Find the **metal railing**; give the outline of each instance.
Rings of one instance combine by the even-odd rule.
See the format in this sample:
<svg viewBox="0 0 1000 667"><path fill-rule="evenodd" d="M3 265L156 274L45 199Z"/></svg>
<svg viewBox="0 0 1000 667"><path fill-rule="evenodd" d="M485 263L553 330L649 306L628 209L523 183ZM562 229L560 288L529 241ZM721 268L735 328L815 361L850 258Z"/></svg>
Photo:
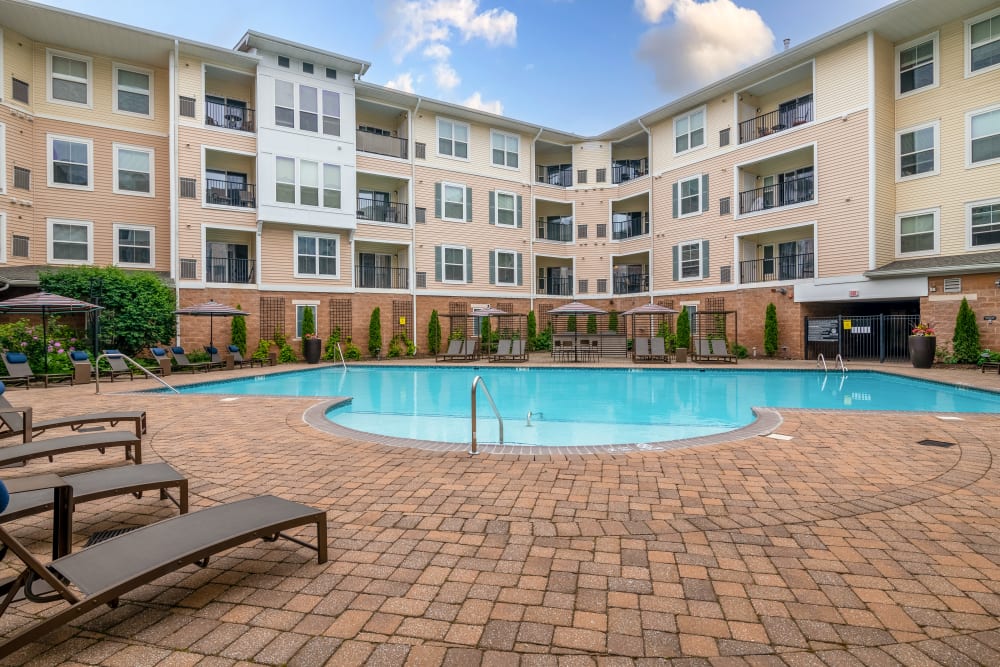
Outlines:
<svg viewBox="0 0 1000 667"><path fill-rule="evenodd" d="M627 160L615 160L612 164L612 183L617 184L648 175L648 161L645 157L641 159Z"/></svg>
<svg viewBox="0 0 1000 667"><path fill-rule="evenodd" d="M175 393L181 393L177 389L169 384L161 378L154 374L130 357L122 353L112 354L103 353L98 356L94 364L95 369L99 368L99 362L103 359L111 357L123 359L137 368L151 378L157 381ZM100 372L95 372L95 393L100 395Z"/></svg>
<svg viewBox="0 0 1000 667"><path fill-rule="evenodd" d="M837 369L841 370L844 375L848 372L842 355L838 353L836 357Z"/></svg>
<svg viewBox="0 0 1000 667"><path fill-rule="evenodd" d="M358 196L356 219L371 221L408 225L408 204L399 202L379 202L367 197Z"/></svg>
<svg viewBox="0 0 1000 667"><path fill-rule="evenodd" d="M740 205L740 213L745 214L810 201L814 198L814 175L808 175L785 181L781 183L761 187L739 193Z"/></svg>
<svg viewBox="0 0 1000 667"><path fill-rule="evenodd" d="M572 296L573 290L573 277L561 278L544 279L544 287L538 291L542 294L557 296Z"/></svg>
<svg viewBox="0 0 1000 667"><path fill-rule="evenodd" d="M811 101L789 106L763 114L739 123L739 143L745 143L813 121L813 105Z"/></svg>
<svg viewBox="0 0 1000 667"><path fill-rule="evenodd" d="M613 294L629 294L649 291L649 274L635 274L624 276L615 276L613 283Z"/></svg>
<svg viewBox="0 0 1000 667"><path fill-rule="evenodd" d="M648 215L640 214L636 216L631 216L626 220L612 220L611 224L612 230L612 240L620 240L640 236L648 233Z"/></svg>
<svg viewBox="0 0 1000 667"><path fill-rule="evenodd" d="M744 284L777 280L794 280L814 277L814 253L804 253L800 254L780 256L767 259L747 260L740 262L740 282Z"/></svg>
<svg viewBox="0 0 1000 667"><path fill-rule="evenodd" d="M249 284L254 282L254 259L245 259L213 256L209 254L205 259L206 282L241 284Z"/></svg>
<svg viewBox="0 0 1000 667"><path fill-rule="evenodd" d="M254 110L244 106L230 105L205 100L206 125L249 132L255 132L254 115Z"/></svg>
<svg viewBox="0 0 1000 667"><path fill-rule="evenodd" d="M572 167L555 170L548 170L544 165L540 165L538 169L542 170L536 177L537 182L563 187L571 187L573 183L572 172Z"/></svg>
<svg viewBox="0 0 1000 667"><path fill-rule="evenodd" d="M255 208L256 204L255 193L255 185L247 183L235 183L223 180L213 179L205 179L205 203L209 204L245 208Z"/></svg>
<svg viewBox="0 0 1000 667"><path fill-rule="evenodd" d="M407 289L409 268L390 268L367 266L355 266L356 287L360 288L383 289Z"/></svg>
<svg viewBox="0 0 1000 667"><path fill-rule="evenodd" d="M356 149L359 151L404 159L408 158L407 144L407 139L403 138L388 136L366 131L356 130Z"/></svg>
<svg viewBox="0 0 1000 667"><path fill-rule="evenodd" d="M340 356L342 366L345 373L347 372L346 361L341 346L338 341L335 348ZM336 355L332 361L336 362Z"/></svg>
<svg viewBox="0 0 1000 667"><path fill-rule="evenodd" d="M482 377L477 375L474 379L471 386L471 454L478 454L477 435L477 411L476 400L477 396L476 392L478 386L481 386L498 421L499 427L499 444L503 444L504 439L503 430L503 421L492 397Z"/></svg>
<svg viewBox="0 0 1000 667"><path fill-rule="evenodd" d="M563 242L571 242L573 239L573 221L572 217L563 218L568 222L549 222L539 223L539 230L543 233L538 237L542 239Z"/></svg>

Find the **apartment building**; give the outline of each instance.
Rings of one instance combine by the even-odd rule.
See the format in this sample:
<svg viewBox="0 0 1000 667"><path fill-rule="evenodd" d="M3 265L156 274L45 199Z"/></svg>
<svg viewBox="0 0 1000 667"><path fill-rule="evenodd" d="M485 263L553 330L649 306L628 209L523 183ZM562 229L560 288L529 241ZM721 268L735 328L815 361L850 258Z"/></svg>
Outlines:
<svg viewBox="0 0 1000 667"><path fill-rule="evenodd" d="M596 136L581 136L365 82L369 62L250 30L232 50L13 0L0 0L0 147L0 279L12 286L31 285L41 267L90 262L157 271L174 283L181 306L213 299L247 309L251 340L281 331L297 338L305 309L312 309L321 337L337 328L364 342L371 309L380 306L386 337L403 332L421 348L432 308L453 316L447 326L475 326L463 316L485 303L520 315L533 308L544 325L550 308L576 298L616 312L651 301L695 312L727 312L738 325L738 343L761 348L763 313L768 302L778 307L782 343L794 357L811 349L806 319L912 313L932 322L947 336L962 297L982 316L1000 309L1000 6L983 0L904 0L781 53ZM198 323L182 322L181 337L192 345L204 343ZM997 345L1000 337L985 325L983 343Z"/></svg>

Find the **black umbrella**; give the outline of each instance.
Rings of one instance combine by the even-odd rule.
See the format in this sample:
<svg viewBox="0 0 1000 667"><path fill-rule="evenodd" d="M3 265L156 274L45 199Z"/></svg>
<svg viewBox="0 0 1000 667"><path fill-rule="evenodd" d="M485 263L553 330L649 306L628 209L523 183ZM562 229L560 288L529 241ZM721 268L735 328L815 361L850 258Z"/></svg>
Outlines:
<svg viewBox="0 0 1000 667"><path fill-rule="evenodd" d="M47 319L50 314L83 313L93 312L103 308L100 306L68 297L42 291L13 298L0 302L0 314L37 314L42 316L43 338L45 346L45 355L44 359L45 373L48 373L48 354Z"/></svg>
<svg viewBox="0 0 1000 667"><path fill-rule="evenodd" d="M250 314L234 307L212 301L193 306L189 306L175 311L175 314L182 315L207 316L210 318L210 339L209 346L213 346L213 324L215 316L226 317L242 316L244 317Z"/></svg>

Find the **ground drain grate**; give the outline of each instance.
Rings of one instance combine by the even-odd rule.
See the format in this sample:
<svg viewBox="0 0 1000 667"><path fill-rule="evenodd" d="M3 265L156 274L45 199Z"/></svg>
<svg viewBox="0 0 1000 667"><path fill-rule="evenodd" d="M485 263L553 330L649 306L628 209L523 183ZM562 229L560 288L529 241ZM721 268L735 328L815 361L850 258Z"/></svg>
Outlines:
<svg viewBox="0 0 1000 667"><path fill-rule="evenodd" d="M113 538L118 536L135 530L136 527L127 527L123 528L110 530L100 531L93 533L87 540L84 547L88 547Z"/></svg>
<svg viewBox="0 0 1000 667"><path fill-rule="evenodd" d="M955 443L929 439L924 439L926 440L916 441L918 445L935 447L946 448L953 447Z"/></svg>

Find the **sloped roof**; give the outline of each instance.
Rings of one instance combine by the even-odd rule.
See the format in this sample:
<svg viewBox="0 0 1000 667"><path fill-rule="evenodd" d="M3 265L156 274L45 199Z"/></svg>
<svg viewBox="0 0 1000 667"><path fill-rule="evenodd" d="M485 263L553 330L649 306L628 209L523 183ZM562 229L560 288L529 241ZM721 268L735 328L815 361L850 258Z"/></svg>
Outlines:
<svg viewBox="0 0 1000 667"><path fill-rule="evenodd" d="M943 256L933 256L894 261L864 274L865 276L873 279L920 275L944 275L962 273L982 273L1000 270L1000 251Z"/></svg>

